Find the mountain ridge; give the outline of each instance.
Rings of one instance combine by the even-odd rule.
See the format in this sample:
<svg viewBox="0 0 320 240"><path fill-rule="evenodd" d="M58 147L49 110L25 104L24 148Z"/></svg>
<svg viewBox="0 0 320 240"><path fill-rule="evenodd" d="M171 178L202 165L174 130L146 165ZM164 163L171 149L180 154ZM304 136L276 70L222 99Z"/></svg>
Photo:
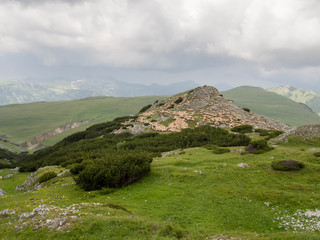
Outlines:
<svg viewBox="0 0 320 240"><path fill-rule="evenodd" d="M320 93L317 92L312 90L307 90L299 88L296 88L292 86L286 85L282 86L268 89L267 91L273 92L288 98L296 102L298 102L303 103L307 105L315 112L319 115L320 115Z"/></svg>
<svg viewBox="0 0 320 240"><path fill-rule="evenodd" d="M0 105L14 104L47 101L60 101L73 100L91 97L105 96L124 97L146 96L157 95L172 95L198 86L198 84L192 81L187 81L175 83L168 85L161 85L157 84L147 85L123 82L110 77L106 78L94 79L81 79L68 82L66 81L55 81L40 83L32 83L17 81L0 81Z"/></svg>

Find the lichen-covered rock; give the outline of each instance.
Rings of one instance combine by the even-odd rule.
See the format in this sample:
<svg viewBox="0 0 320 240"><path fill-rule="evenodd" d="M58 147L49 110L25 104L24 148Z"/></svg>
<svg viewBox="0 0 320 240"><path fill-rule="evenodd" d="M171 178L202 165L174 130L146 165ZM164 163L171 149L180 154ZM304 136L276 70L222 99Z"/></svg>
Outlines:
<svg viewBox="0 0 320 240"><path fill-rule="evenodd" d="M0 190L0 197L2 197L6 195L6 192L1 189Z"/></svg>
<svg viewBox="0 0 320 240"><path fill-rule="evenodd" d="M46 172L50 171L54 171L58 172L62 169L55 166L45 166L47 167L40 168L35 172L30 175L25 181L22 185L18 185L16 188L17 191L25 191L36 190L40 189L43 185L43 183L40 184L39 181L38 182L40 176Z"/></svg>

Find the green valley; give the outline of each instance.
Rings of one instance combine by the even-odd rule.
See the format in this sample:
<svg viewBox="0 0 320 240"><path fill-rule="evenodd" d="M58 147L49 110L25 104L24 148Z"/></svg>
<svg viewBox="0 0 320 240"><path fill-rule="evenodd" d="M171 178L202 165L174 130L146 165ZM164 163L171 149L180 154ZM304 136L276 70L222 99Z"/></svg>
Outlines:
<svg viewBox="0 0 320 240"><path fill-rule="evenodd" d="M70 101L52 102L39 102L27 104L20 104L0 106L0 136L12 143L21 144L31 140L35 137L47 133L65 125L83 121L90 121L89 123L82 125L77 128L70 129L63 133L53 136L42 143L47 146L54 144L68 135L77 131L83 130L94 124L108 121L117 117L136 113L145 105L152 103L156 100L166 98L163 96L145 96L143 97L134 97L130 98L122 97L117 98L113 97L96 97Z"/></svg>

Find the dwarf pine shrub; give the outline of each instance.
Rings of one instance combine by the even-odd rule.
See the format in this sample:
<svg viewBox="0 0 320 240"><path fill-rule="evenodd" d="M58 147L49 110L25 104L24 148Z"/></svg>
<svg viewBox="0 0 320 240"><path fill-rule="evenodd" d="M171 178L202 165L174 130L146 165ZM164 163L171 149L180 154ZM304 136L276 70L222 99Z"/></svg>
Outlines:
<svg viewBox="0 0 320 240"><path fill-rule="evenodd" d="M47 172L43 174L38 178L38 182L41 183L45 182L51 179L56 177L57 175L55 172L51 171L49 172Z"/></svg>

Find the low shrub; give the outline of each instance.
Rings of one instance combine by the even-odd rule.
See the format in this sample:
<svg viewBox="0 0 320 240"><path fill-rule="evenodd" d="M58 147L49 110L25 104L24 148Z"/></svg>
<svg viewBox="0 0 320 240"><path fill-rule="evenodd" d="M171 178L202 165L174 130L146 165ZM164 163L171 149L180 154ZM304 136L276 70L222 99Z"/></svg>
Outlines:
<svg viewBox="0 0 320 240"><path fill-rule="evenodd" d="M241 125L239 126L234 127L230 130L233 132L238 132L243 134L246 133L251 133L253 130L253 126L249 125Z"/></svg>
<svg viewBox="0 0 320 240"><path fill-rule="evenodd" d="M246 147L246 151L249 153L258 154L266 153L265 152L273 150L274 148L269 146L267 142L267 140L263 139L262 140L254 141L250 142L250 144Z"/></svg>
<svg viewBox="0 0 320 240"><path fill-rule="evenodd" d="M111 188L119 187L125 185L127 185L140 179L144 176L149 173L152 159L148 153L144 152L122 151L121 154L108 155L100 159L92 160L85 162L85 167L83 171L81 171L79 175L76 179L76 183L82 188L86 190L98 190L104 187Z"/></svg>
<svg viewBox="0 0 320 240"><path fill-rule="evenodd" d="M150 108L151 108L152 105L150 104L145 106L138 112L141 113L142 113L146 111Z"/></svg>
<svg viewBox="0 0 320 240"><path fill-rule="evenodd" d="M320 157L320 152L315 152L313 155L316 157Z"/></svg>
<svg viewBox="0 0 320 240"><path fill-rule="evenodd" d="M230 149L224 148L218 148L212 151L214 154L220 154L229 153L230 151Z"/></svg>
<svg viewBox="0 0 320 240"><path fill-rule="evenodd" d="M248 108L242 108L244 111L249 112L250 112L250 109Z"/></svg>
<svg viewBox="0 0 320 240"><path fill-rule="evenodd" d="M180 97L173 103L178 104L180 103L184 100L182 99L184 98Z"/></svg>
<svg viewBox="0 0 320 240"><path fill-rule="evenodd" d="M70 167L70 172L73 174L78 174L85 168L84 164L78 163L74 164L73 163Z"/></svg>
<svg viewBox="0 0 320 240"><path fill-rule="evenodd" d="M216 145L208 145L207 144L206 149L211 150L213 150L211 151L215 154L220 154L229 153L230 151L230 149L225 148L221 148Z"/></svg>
<svg viewBox="0 0 320 240"><path fill-rule="evenodd" d="M41 183L45 182L51 179L56 177L57 175L55 172L51 171L49 172L47 172L43 174L38 178L38 182Z"/></svg>
<svg viewBox="0 0 320 240"><path fill-rule="evenodd" d="M273 161L272 163L272 167L274 170L283 171L300 170L303 168L304 168L304 164L301 163L297 161L293 160L285 160L283 161Z"/></svg>
<svg viewBox="0 0 320 240"><path fill-rule="evenodd" d="M255 132L258 132L260 136L266 136L267 141L268 140L276 137L282 134L284 132L279 130L275 130L259 129L255 129Z"/></svg>

